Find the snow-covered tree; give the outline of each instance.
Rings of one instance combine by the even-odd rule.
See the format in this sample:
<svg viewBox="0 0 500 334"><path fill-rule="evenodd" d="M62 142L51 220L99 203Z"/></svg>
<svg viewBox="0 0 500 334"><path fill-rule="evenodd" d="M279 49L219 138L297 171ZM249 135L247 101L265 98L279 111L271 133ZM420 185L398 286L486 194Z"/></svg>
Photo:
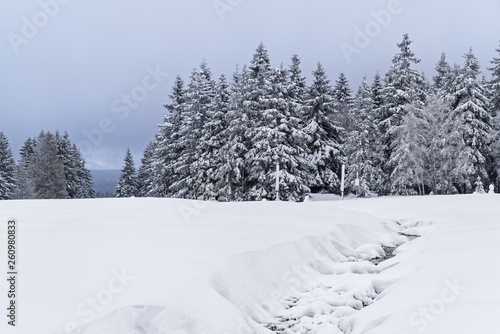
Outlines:
<svg viewBox="0 0 500 334"><path fill-rule="evenodd" d="M14 199L31 199L35 198L34 189L34 184L32 176L32 170L31 163L36 151L36 139L28 138L24 143L20 150L20 160L16 172L16 188L14 194Z"/></svg>
<svg viewBox="0 0 500 334"><path fill-rule="evenodd" d="M351 118L353 121L353 129L348 135L344 148L347 158L346 181L346 188L354 192L361 197L369 197L371 193L378 190L383 179L383 173L381 168L380 139L375 121L375 106L372 91L367 82L365 77L362 82L355 97L351 111ZM355 185L355 179L358 179L359 185Z"/></svg>
<svg viewBox="0 0 500 334"><path fill-rule="evenodd" d="M118 182L115 188L114 197L132 197L137 195L138 191L137 175L133 158L131 154L130 149L127 149L126 155L124 159L124 167L122 168L120 177Z"/></svg>
<svg viewBox="0 0 500 334"><path fill-rule="evenodd" d="M450 65L446 59L446 54L443 52L439 61L436 65L435 69L437 73L433 78L433 91L437 94L442 98L446 98L453 90L453 85L454 79L452 69Z"/></svg>
<svg viewBox="0 0 500 334"><path fill-rule="evenodd" d="M56 132L55 138L58 149L58 155L63 164L66 182L66 189L70 198L95 198L95 192L92 187L92 176L89 170L85 166L85 162L79 150L76 145L71 143L68 133L66 132L62 135Z"/></svg>
<svg viewBox="0 0 500 334"><path fill-rule="evenodd" d="M30 164L32 172L31 173L33 179L35 199L64 199L69 198L67 189L63 163L59 157L57 144L55 136L51 133L42 131L38 137L34 156Z"/></svg>
<svg viewBox="0 0 500 334"><path fill-rule="evenodd" d="M308 177L307 184L313 193L320 192L340 193L339 187L340 185L339 177L341 166L344 162L345 158L341 150L341 143L340 132L343 130L327 116L334 111L335 101L331 86L322 65L319 62L316 69L313 73L314 79L312 85L308 88L307 97L305 102L304 131L307 135L308 159L313 165L313 169Z"/></svg>
<svg viewBox="0 0 500 334"><path fill-rule="evenodd" d="M349 82L344 73L340 73L339 77L336 81L335 85L333 88L333 95L335 100L335 104L334 108L335 112L334 114L330 115L340 126L348 132L350 132L354 127L352 123L351 116L350 112L352 107L353 102L352 91L350 87Z"/></svg>
<svg viewBox="0 0 500 334"><path fill-rule="evenodd" d="M458 120L454 118L451 110L450 101L444 99L437 93L429 96L426 106L423 109L423 114L427 119L427 123L428 127L425 133L425 137L428 143L426 167L426 184L433 194L451 194L457 192L455 185L458 181L462 171L473 168L465 158L465 144L462 135L459 130L460 126Z"/></svg>
<svg viewBox="0 0 500 334"><path fill-rule="evenodd" d="M180 127L178 130L178 138L175 144L180 148L178 156L175 161L170 161L175 177L170 187L173 197L196 199L203 194L197 182L195 175L197 175L199 152L197 150L200 140L203 135L204 126L210 115L210 105L214 96L215 84L211 77L211 72L204 59L199 68L193 69L190 82L185 97L185 105L181 117Z"/></svg>
<svg viewBox="0 0 500 334"><path fill-rule="evenodd" d="M249 116L249 103L244 100L248 97L249 85L249 73L245 65L240 72L237 68L233 76L230 92L228 111L226 117L227 128L221 135L226 139L221 151L221 158L225 163L220 166L220 176L218 190L220 201L240 201L246 199L247 195L247 169L245 157L248 151L249 144L245 133L253 121Z"/></svg>
<svg viewBox="0 0 500 334"><path fill-rule="evenodd" d="M142 197L147 197L152 189L153 177L153 168L152 164L154 156L156 142L150 141L146 147L143 153L143 157L141 159L141 165L138 170L137 178L138 184L138 189L137 196Z"/></svg>
<svg viewBox="0 0 500 334"><path fill-rule="evenodd" d="M394 143L396 135L395 131L402 125L404 117L410 108L414 107L419 108L424 104L426 97L426 84L422 74L416 70L412 68L412 64L418 64L421 60L416 58L410 47L412 42L409 38L407 34L403 34L403 42L397 44L400 50L393 58L391 67L385 78L385 85L382 91L382 95L384 103L379 114L380 120L379 127L385 149L385 160L387 163L384 169L385 173L390 176L393 175L393 170L398 167L391 164L399 160L391 159L393 148L396 147ZM384 191L388 192L389 188Z"/></svg>
<svg viewBox="0 0 500 334"><path fill-rule="evenodd" d="M170 95L171 103L163 106L168 109L169 113L165 115L163 124L159 125L159 131L156 137L155 144L155 148L152 159L151 168L152 177L151 188L148 192L148 196L161 197L167 197L172 196L172 192L170 188L175 179L180 178L184 171L175 170L175 164L184 149L187 142L182 140L181 132L186 121L184 117L186 105L186 92L182 78L177 75Z"/></svg>
<svg viewBox="0 0 500 334"><path fill-rule="evenodd" d="M395 128L395 140L392 142L390 162L394 167L391 176L393 193L403 195L410 195L417 194L416 189L418 189L418 194L423 195L425 190L426 155L428 151L426 134L429 126L427 119L422 113L421 105L410 105L403 117L400 125Z"/></svg>
<svg viewBox="0 0 500 334"><path fill-rule="evenodd" d="M463 176L463 183L461 188L462 192L471 190L473 184L478 176L484 179L488 177L485 166L486 160L490 152L489 147L491 139L492 127L492 115L488 108L489 102L485 95L485 91L478 81L478 76L480 72L479 63L471 48L468 53L464 55L465 61L462 69L455 81L455 90L452 101L453 116L459 121L460 131L464 139L468 161L474 166L474 170L465 170Z"/></svg>
<svg viewBox="0 0 500 334"><path fill-rule="evenodd" d="M491 62L492 66L489 70L491 71L490 89L491 99L491 111L494 116L500 114L500 47L495 50L499 53L499 57L494 57Z"/></svg>
<svg viewBox="0 0 500 334"><path fill-rule="evenodd" d="M250 145L245 157L247 162L248 186L248 198L252 200L271 199L276 198L275 187L275 176L276 164L280 164L280 198L286 200L301 201L309 190L305 183L303 168L305 159L303 153L302 146L297 146L297 142L305 142L305 135L300 128L300 119L294 116L291 110L294 105L290 103L290 98L288 88L289 81L288 72L283 66L275 69L271 68L267 52L261 43L257 49L251 63L250 70L248 98L246 99L250 104L250 119L253 120L254 126L248 129L245 135Z"/></svg>
<svg viewBox="0 0 500 334"><path fill-rule="evenodd" d="M16 167L14 159L7 138L2 131L0 134L0 200L10 199L14 197L16 171Z"/></svg>
<svg viewBox="0 0 500 334"><path fill-rule="evenodd" d="M227 115L229 108L229 86L224 75L220 75L215 90L215 94L210 104L206 119L201 136L196 148L198 156L193 168L194 184L197 199L212 200L217 200L219 197L219 187L223 187L220 180L223 180L223 165L227 163L221 153L226 140L225 135L225 131L227 127Z"/></svg>

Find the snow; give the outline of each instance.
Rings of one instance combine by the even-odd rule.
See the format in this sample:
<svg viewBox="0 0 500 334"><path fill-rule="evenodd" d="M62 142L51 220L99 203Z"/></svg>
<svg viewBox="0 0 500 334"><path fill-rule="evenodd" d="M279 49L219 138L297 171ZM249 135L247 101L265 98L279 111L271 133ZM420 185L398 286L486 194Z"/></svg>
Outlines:
<svg viewBox="0 0 500 334"><path fill-rule="evenodd" d="M500 199L499 195L477 195L373 198L336 200L333 196L311 196L312 202L299 203L266 201L230 203L201 202L172 199L135 198L78 200L44 200L0 201L0 221L16 218L19 225L18 327L8 326L4 315L0 325L0 333L82 333L86 334L131 333L221 334L274 333L270 329L277 328L286 333L340 333L361 334L393 333L397 334L495 332L500 326L500 292L497 286L500 270L498 266L500 231L499 219ZM5 261L6 223L0 229L2 257ZM388 248L397 246L394 257L378 262ZM2 305L6 305L7 281L1 280Z"/></svg>

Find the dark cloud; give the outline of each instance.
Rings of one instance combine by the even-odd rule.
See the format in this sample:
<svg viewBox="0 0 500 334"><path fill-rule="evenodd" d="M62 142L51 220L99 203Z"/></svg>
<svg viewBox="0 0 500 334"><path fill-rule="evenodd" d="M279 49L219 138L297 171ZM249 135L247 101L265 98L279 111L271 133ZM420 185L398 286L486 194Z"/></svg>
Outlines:
<svg viewBox="0 0 500 334"><path fill-rule="evenodd" d="M318 60L323 63L332 81L343 71L355 89L364 74L371 79L378 69L382 75L388 68L403 33L409 33L417 56L423 59L420 68L430 77L441 52L446 51L451 62L462 62L462 55L472 46L485 70L495 53L500 37L500 6L497 0L480 0L470 4L448 0L437 3L429 0L352 1L348 2L321 0L310 2L295 0L266 1L262 0L180 1L102 1L25 0L15 2L6 0L0 4L0 67L0 130L6 133L16 154L25 138L37 135L40 130L67 130L72 140L80 145L88 162L105 167L120 167L128 146L138 160L148 141L152 140L163 117L165 103L175 76L179 74L187 81L191 71L205 56L215 75L222 73L230 76L237 64L248 63L256 46L262 41L269 50L272 62L277 66L282 62L287 65L292 54L300 54L304 73L309 75ZM166 74L157 83L146 78L156 67Z"/></svg>

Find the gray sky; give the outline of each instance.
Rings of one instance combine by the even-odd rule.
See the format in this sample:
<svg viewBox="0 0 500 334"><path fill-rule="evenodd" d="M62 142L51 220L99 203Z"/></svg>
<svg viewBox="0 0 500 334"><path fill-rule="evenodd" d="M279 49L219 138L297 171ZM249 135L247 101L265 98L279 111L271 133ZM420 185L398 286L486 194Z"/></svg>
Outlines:
<svg viewBox="0 0 500 334"><path fill-rule="evenodd" d="M16 157L23 142L41 131L68 131L71 140L81 147L89 167L120 168L128 146L138 162L145 146L154 136L166 110L161 106L169 101L168 96L175 76L180 74L187 84L191 70L205 57L215 76L223 73L230 78L236 65L248 64L257 45L262 41L268 50L274 66L288 65L293 54L301 56L303 72L309 80L318 60L324 65L332 83L344 71L354 91L364 75L371 81L377 70L383 75L388 69L404 33L408 33L413 41L413 52L422 60L418 68L431 78L441 53L446 52L450 63L462 63L462 56L471 46L478 57L485 75L499 45L500 35L500 0L479 0L472 2L417 0L364 0L354 1L320 0L309 1L297 0L145 0L141 1L123 0L1 0L0 8L0 130L6 134Z"/></svg>

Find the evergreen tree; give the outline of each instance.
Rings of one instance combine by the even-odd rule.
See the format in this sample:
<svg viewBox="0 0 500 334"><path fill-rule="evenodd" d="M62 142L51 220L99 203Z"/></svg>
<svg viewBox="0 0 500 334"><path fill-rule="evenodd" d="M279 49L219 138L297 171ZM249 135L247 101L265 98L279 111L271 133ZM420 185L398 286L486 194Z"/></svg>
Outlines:
<svg viewBox="0 0 500 334"><path fill-rule="evenodd" d="M186 105L186 92L182 78L177 76L174 83L171 94L169 96L172 102L171 104L165 104L164 107L168 109L169 113L164 116L164 123L159 126L159 132L156 137L154 151L151 166L152 179L151 188L148 192L148 196L161 197L168 197L172 196L171 186L174 181L181 176L184 172L175 169L175 164L185 147L186 141L181 141L181 133L183 125L185 122L184 117Z"/></svg>
<svg viewBox="0 0 500 334"><path fill-rule="evenodd" d="M295 105L290 103L290 98L288 89L289 83L288 71L283 67L271 69L266 51L261 44L255 52L251 67L250 86L251 115L255 121L255 126L247 131L246 135L251 145L246 155L249 185L248 194L250 200L276 199L275 186L276 172L276 164L280 165L280 199L286 200L301 201L309 190L305 183L302 167L304 165L301 147L296 145L296 141L304 141L305 135L300 128L300 118L292 116L291 108Z"/></svg>
<svg viewBox="0 0 500 334"><path fill-rule="evenodd" d="M14 195L15 185L16 167L14 159L7 138L2 131L0 134L0 200L11 199Z"/></svg>
<svg viewBox="0 0 500 334"><path fill-rule="evenodd" d="M199 141L196 150L199 155L194 167L194 183L197 190L197 194L196 198L206 200L217 200L219 197L219 188L224 186L220 183L223 179L222 170L222 166L227 163L221 154L226 139L224 133L227 127L227 115L229 107L229 86L224 75L221 75L215 89L215 95L211 102L208 115Z"/></svg>
<svg viewBox="0 0 500 334"><path fill-rule="evenodd" d="M428 102L424 108L424 114L427 118L428 130L424 135L428 142L426 166L427 174L427 184L433 194L449 194L456 193L455 183L457 183L462 170L466 170L472 167L465 158L465 144L462 136L459 130L459 123L453 116L451 111L450 102L437 94L433 94L428 97Z"/></svg>
<svg viewBox="0 0 500 334"><path fill-rule="evenodd" d="M114 197L132 197L137 195L138 191L138 187L136 171L134 162L131 153L128 148L124 161L124 167L122 168L120 177L118 182L115 188Z"/></svg>
<svg viewBox="0 0 500 334"><path fill-rule="evenodd" d="M142 197L147 197L151 191L153 184L153 167L152 165L154 156L155 148L155 142L151 141L146 147L143 153L143 157L141 159L141 165L138 171L137 182L138 180L138 189L137 196Z"/></svg>
<svg viewBox="0 0 500 334"><path fill-rule="evenodd" d="M464 192L471 190L475 181L478 176L484 179L488 178L486 170L486 160L490 153L489 148L492 130L492 116L488 108L489 101L485 95L484 89L477 80L480 70L479 63L471 48L468 53L464 55L465 60L464 65L454 84L456 88L452 102L453 115L459 122L460 130L466 145L466 152L469 163L474 166L473 170L468 169L461 175L463 182L461 186L461 191Z"/></svg>
<svg viewBox="0 0 500 334"><path fill-rule="evenodd" d="M347 156L346 188L357 193L361 197L369 197L373 191L377 191L380 187L380 184L383 180L383 174L381 168L381 163L379 136L375 121L375 106L372 91L368 85L364 77L362 82L355 97L352 109L353 130L348 135L345 145L345 152ZM359 185L354 185L357 178Z"/></svg>
<svg viewBox="0 0 500 334"><path fill-rule="evenodd" d="M245 66L240 72L237 68L233 76L229 99L229 109L226 118L227 127L222 136L226 139L221 151L221 159L226 162L220 167L220 185L218 186L219 200L224 201L240 201L246 199L247 195L247 169L245 157L248 151L249 144L246 137L246 132L252 121L249 116L249 108L245 98L249 96L249 72Z"/></svg>
<svg viewBox="0 0 500 334"><path fill-rule="evenodd" d="M345 159L341 150L341 140L340 136L341 128L327 116L333 112L335 103L332 90L322 65L319 62L317 68L313 73L314 81L308 90L307 98L305 102L305 126L304 131L308 137L307 141L308 153L307 151L308 159L313 165L313 169L309 175L307 184L313 193L321 192L340 193L339 188L340 184L339 177L341 166L344 163Z"/></svg>
<svg viewBox="0 0 500 334"><path fill-rule="evenodd" d="M453 86L453 79L454 81L452 69L450 65L446 59L446 54L443 52L439 61L436 65L435 68L437 75L433 77L433 91L443 98L447 97L451 93L453 89L452 84Z"/></svg>
<svg viewBox="0 0 500 334"><path fill-rule="evenodd" d="M418 189L418 194L423 195L425 188L424 180L426 167L427 139L425 135L428 130L429 125L425 116L424 118L419 104L410 106L403 117L402 122L395 130L395 139L392 143L392 152L390 162L394 167L391 174L392 184L392 193L403 195L410 195L417 194L416 189Z"/></svg>
<svg viewBox="0 0 500 334"><path fill-rule="evenodd" d="M36 150L36 139L28 138L24 143L20 150L20 159L19 163L17 167L16 176L16 187L15 191L14 198L19 199L31 199L35 198L33 177L32 176L32 168L31 164Z"/></svg>
<svg viewBox="0 0 500 334"><path fill-rule="evenodd" d="M334 105L335 113L332 115L330 115L340 126L348 132L352 131L354 126L353 126L350 112L353 102L352 91L350 87L347 79L344 74L345 73L340 73L339 77L333 89L333 95L335 99L335 107Z"/></svg>
<svg viewBox="0 0 500 334"><path fill-rule="evenodd" d="M384 169L385 173L390 176L397 167L391 164L399 160L391 159L392 152L395 145L394 143L396 135L395 131L402 125L404 116L411 107L421 108L424 103L426 98L426 94L425 90L426 84L422 74L412 68L412 64L418 64L421 60L416 58L410 47L412 42L409 38L407 34L404 34L402 43L396 44L401 50L393 58L391 67L385 78L385 85L382 91L384 103L381 109L380 116L380 129L385 149L385 160L387 163ZM391 190L386 188L385 193ZM394 182L387 182L388 185Z"/></svg>
<svg viewBox="0 0 500 334"><path fill-rule="evenodd" d="M55 137L58 149L58 155L63 164L66 182L66 189L70 198L95 198L95 192L92 187L92 176L89 170L85 166L85 162L78 148L70 141L68 133L66 131L62 136L57 131Z"/></svg>
<svg viewBox="0 0 500 334"><path fill-rule="evenodd" d="M489 69L491 72L490 90L491 96L491 111L493 116L500 114L500 47L495 50L499 53L499 57L494 57L490 64L494 65Z"/></svg>
<svg viewBox="0 0 500 334"><path fill-rule="evenodd" d="M200 166L198 160L200 152L196 151L203 133L203 127L210 116L210 105L214 95L214 83L211 78L211 72L204 60L198 69L194 69L191 76L191 80L188 88L186 92L185 104L179 130L178 144L181 148L179 155L171 168L175 171L175 178L170 187L173 197L195 199L202 195L202 190L196 181L197 170Z"/></svg>
<svg viewBox="0 0 500 334"><path fill-rule="evenodd" d="M35 199L64 199L69 198L67 189L63 163L58 154L57 142L54 135L49 132L46 133L42 131L38 137L35 153L32 162L30 163L31 169L31 174L33 179Z"/></svg>

